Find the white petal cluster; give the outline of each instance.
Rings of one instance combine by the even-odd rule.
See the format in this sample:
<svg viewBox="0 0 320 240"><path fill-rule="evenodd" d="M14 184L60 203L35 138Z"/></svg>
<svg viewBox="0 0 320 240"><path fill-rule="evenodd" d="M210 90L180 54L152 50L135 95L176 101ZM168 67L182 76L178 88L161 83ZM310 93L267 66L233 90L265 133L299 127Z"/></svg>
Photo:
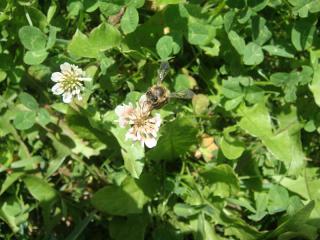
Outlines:
<svg viewBox="0 0 320 240"><path fill-rule="evenodd" d="M63 102L68 103L72 101L73 97L77 97L78 100L82 100L81 91L84 87L83 85L83 81L91 81L92 79L88 77L85 77L85 72L77 66L66 62L60 65L60 72L54 72L51 76L51 80L57 83L52 87L52 90L53 94L58 95L62 95L63 99Z"/></svg>
<svg viewBox="0 0 320 240"><path fill-rule="evenodd" d="M118 116L119 119L118 122L121 127L131 126L130 127L126 135L126 140L131 139L134 141L140 141L141 145L145 145L149 148L155 147L157 143L157 135L162 121L160 115L156 113L155 117L151 116L149 107L145 103L145 96L142 96L136 108L134 108L132 104L126 105L127 104L120 105L116 107L115 112Z"/></svg>

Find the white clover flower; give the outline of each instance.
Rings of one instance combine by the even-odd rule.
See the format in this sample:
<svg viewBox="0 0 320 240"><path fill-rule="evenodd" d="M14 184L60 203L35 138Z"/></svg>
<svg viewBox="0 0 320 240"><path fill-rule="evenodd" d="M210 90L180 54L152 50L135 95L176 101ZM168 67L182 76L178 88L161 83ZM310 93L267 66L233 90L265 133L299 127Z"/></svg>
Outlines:
<svg viewBox="0 0 320 240"><path fill-rule="evenodd" d="M157 134L159 130L162 121L160 115L156 114L153 118L150 114L149 106L145 104L145 96L142 96L139 101L138 105L135 109L132 104L126 105L120 105L116 107L115 111L119 118L118 122L121 127L125 127L129 125L130 127L126 135L126 140L131 139L134 141L140 141L141 145L145 145L149 148L155 147L157 143Z"/></svg>
<svg viewBox="0 0 320 240"><path fill-rule="evenodd" d="M91 81L92 79L88 77L85 77L85 72L77 66L66 62L60 65L61 72L54 72L51 76L51 80L57 83L52 87L52 90L53 94L58 95L62 95L63 97L63 102L68 103L72 102L72 98L76 96L78 100L82 100L81 91L82 90L84 89L83 85L83 81Z"/></svg>
<svg viewBox="0 0 320 240"><path fill-rule="evenodd" d="M118 122L120 126L120 127L124 128L129 122L130 121L130 117L133 113L135 110L131 103L129 103L129 105L124 104L116 107L115 112L118 116L119 119Z"/></svg>
<svg viewBox="0 0 320 240"><path fill-rule="evenodd" d="M149 148L152 148L156 146L157 142L157 134L159 130L161 123L162 122L159 114L156 114L155 117L136 118L131 126L126 135L126 140L131 139L134 141L140 141L141 145L145 145Z"/></svg>

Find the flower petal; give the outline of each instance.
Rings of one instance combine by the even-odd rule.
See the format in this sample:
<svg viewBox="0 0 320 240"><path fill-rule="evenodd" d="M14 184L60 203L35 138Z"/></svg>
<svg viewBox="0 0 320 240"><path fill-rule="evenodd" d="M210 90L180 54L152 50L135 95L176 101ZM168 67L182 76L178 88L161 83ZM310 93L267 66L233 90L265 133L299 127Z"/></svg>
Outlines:
<svg viewBox="0 0 320 240"><path fill-rule="evenodd" d="M51 89L54 95L59 95L63 93L64 91L63 87L62 89L62 85L61 83L57 83L51 88L53 89Z"/></svg>
<svg viewBox="0 0 320 240"><path fill-rule="evenodd" d="M62 64L61 63L60 68L62 73L67 73L71 71L72 69L72 68L71 64L70 64L66 62Z"/></svg>
<svg viewBox="0 0 320 240"><path fill-rule="evenodd" d="M145 144L148 148L152 148L156 146L157 142L156 138L147 138L147 140L146 138L144 142Z"/></svg>
<svg viewBox="0 0 320 240"><path fill-rule="evenodd" d="M79 92L77 95L77 99L80 101L84 98L82 96Z"/></svg>
<svg viewBox="0 0 320 240"><path fill-rule="evenodd" d="M64 80L63 79L63 74L59 72L54 72L53 74L52 72L51 79L52 81L57 82Z"/></svg>
<svg viewBox="0 0 320 240"><path fill-rule="evenodd" d="M66 92L64 92L63 95L63 102L68 103L70 103L72 100L72 93L68 91Z"/></svg>

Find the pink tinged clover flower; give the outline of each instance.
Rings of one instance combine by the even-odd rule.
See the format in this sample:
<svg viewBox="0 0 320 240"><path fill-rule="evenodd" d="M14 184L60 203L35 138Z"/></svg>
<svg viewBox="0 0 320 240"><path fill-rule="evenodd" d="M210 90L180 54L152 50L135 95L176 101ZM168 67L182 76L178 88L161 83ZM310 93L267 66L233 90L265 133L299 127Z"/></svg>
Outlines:
<svg viewBox="0 0 320 240"><path fill-rule="evenodd" d="M157 135L162 121L159 113L152 117L148 108L145 103L144 96L142 96L137 107L135 109L131 104L127 105L123 104L116 107L115 112L118 116L119 120L118 121L120 127L131 126L126 134L126 140L131 139L134 141L139 141L143 147L144 144L149 148L155 147L157 143Z"/></svg>
<svg viewBox="0 0 320 240"><path fill-rule="evenodd" d="M82 100L81 92L84 88L83 83L83 81L90 81L93 79L89 77L85 77L85 72L77 66L66 62L60 65L60 72L54 72L51 76L51 80L57 83L52 87L52 90L53 94L58 95L62 95L63 99L63 102L68 103L72 101L73 97L77 97L78 100Z"/></svg>

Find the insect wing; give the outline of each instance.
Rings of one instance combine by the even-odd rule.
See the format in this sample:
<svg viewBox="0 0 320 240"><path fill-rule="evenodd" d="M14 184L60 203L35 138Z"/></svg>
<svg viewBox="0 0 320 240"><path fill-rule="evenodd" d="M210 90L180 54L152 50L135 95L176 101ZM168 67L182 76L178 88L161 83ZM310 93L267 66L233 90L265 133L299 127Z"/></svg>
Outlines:
<svg viewBox="0 0 320 240"><path fill-rule="evenodd" d="M192 98L195 94L194 92L188 89L184 90L183 90L176 92L170 93L169 97L172 98L187 99L192 99Z"/></svg>
<svg viewBox="0 0 320 240"><path fill-rule="evenodd" d="M164 79L168 73L169 71L170 66L168 62L162 62L159 68L158 73L158 84L160 84Z"/></svg>

